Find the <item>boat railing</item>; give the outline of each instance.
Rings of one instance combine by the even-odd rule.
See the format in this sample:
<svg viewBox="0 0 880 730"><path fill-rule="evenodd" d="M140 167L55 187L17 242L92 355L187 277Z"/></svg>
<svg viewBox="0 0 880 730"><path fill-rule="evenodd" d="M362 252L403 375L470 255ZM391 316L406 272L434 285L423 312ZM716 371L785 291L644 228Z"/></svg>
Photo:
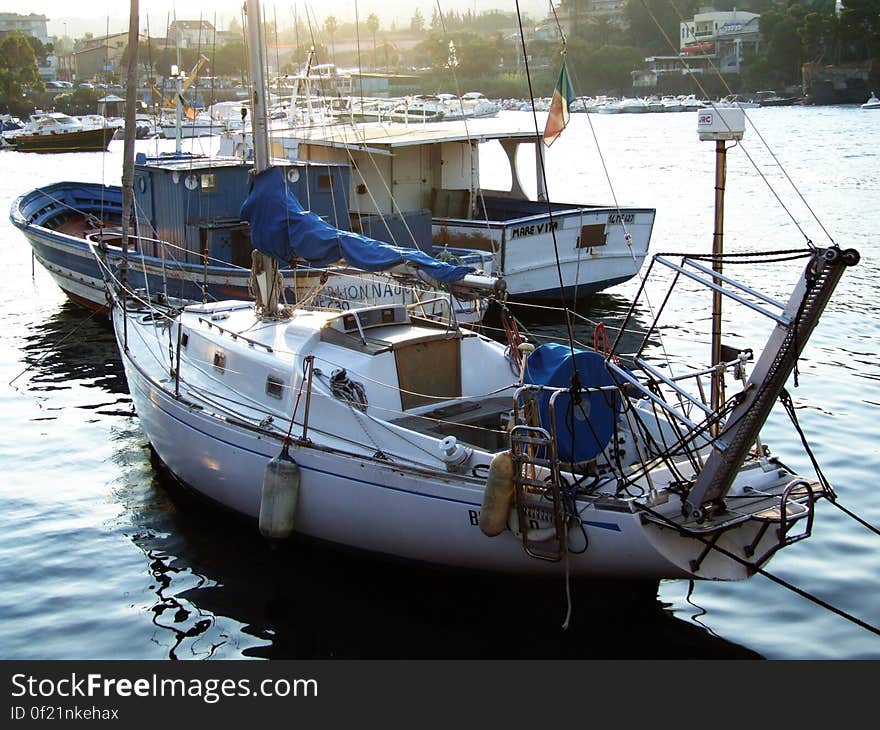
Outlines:
<svg viewBox="0 0 880 730"><path fill-rule="evenodd" d="M760 301L781 311L785 309L784 304L760 292L714 270L700 264L694 259L684 258L680 266L663 257L658 255L654 260L659 263L686 277L742 304L786 327L791 323L791 319L781 314L776 314L770 310L715 282L717 280L731 287L756 298ZM688 266L696 271L688 271Z"/></svg>
<svg viewBox="0 0 880 730"><path fill-rule="evenodd" d="M455 310L452 304L450 295L444 296L437 296L426 299L418 298L418 292L414 290L415 301L407 305L407 311L412 312L419 311L424 319L436 320L445 323L449 330L459 330L459 324ZM427 308L428 305L440 303L441 314L438 316L436 308L432 307L430 312ZM445 309L445 317L441 316Z"/></svg>

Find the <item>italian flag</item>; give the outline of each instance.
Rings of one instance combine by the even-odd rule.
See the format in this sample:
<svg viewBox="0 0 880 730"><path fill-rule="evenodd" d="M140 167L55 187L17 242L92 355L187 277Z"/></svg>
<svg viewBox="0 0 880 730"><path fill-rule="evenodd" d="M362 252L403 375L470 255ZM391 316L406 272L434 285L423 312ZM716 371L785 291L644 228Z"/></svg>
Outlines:
<svg viewBox="0 0 880 730"><path fill-rule="evenodd" d="M544 144L549 147L561 133L569 121L569 108L575 97L568 75L565 62L562 67L552 98L548 117L543 136Z"/></svg>

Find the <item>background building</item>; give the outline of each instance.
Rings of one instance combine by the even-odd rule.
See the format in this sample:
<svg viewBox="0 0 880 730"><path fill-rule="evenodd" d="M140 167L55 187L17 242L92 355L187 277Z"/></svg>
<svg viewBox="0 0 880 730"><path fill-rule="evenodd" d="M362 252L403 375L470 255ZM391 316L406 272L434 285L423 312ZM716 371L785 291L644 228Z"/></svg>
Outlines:
<svg viewBox="0 0 880 730"><path fill-rule="evenodd" d="M123 32L95 38L83 39L79 42L79 47L73 54L72 68L76 79L83 81L98 77L102 74L123 74L123 55L128 43L128 32ZM63 67L67 68L68 64L66 61Z"/></svg>
<svg viewBox="0 0 880 730"><path fill-rule="evenodd" d="M215 43L215 29L210 22L203 20L175 20L170 24L167 35L169 39L180 48L204 49L213 47Z"/></svg>
<svg viewBox="0 0 880 730"><path fill-rule="evenodd" d="M14 13L0 13L0 37L12 31L17 31L27 36L32 36L38 39L44 44L49 43L50 39L47 33L47 20L46 16L32 13L28 15L22 15Z"/></svg>
<svg viewBox="0 0 880 730"><path fill-rule="evenodd" d="M756 52L761 48L762 40L759 29L759 14L743 11L717 11L709 9L680 24L680 51L678 55L646 57L644 68L633 72L633 84L636 88L669 92L683 91L698 92L690 75L700 75L703 87L716 92L724 87L717 74L728 75L741 74L744 55L747 50Z"/></svg>
<svg viewBox="0 0 880 730"><path fill-rule="evenodd" d="M694 69L714 70L713 65L723 73L740 73L743 53L746 48L756 51L760 48L759 14L743 11L723 11L707 10L680 24L680 55L688 57L696 63L687 65Z"/></svg>

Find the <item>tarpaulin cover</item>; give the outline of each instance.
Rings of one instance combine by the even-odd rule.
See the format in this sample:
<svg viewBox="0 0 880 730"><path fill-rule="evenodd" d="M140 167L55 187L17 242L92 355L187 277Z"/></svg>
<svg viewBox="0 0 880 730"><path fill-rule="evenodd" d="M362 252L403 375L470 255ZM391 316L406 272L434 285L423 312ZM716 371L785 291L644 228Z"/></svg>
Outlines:
<svg viewBox="0 0 880 730"><path fill-rule="evenodd" d="M286 187L283 170L277 167L270 167L255 177L253 188L242 205L240 216L250 224L251 242L254 248L288 265L295 256L317 267L329 266L342 259L353 267L368 271L385 270L402 263L414 264L432 278L441 282L456 282L477 270L472 267L451 265L440 261L417 249L395 246L353 232L340 230L305 209Z"/></svg>
<svg viewBox="0 0 880 730"><path fill-rule="evenodd" d="M618 411L619 397L616 392L603 391L582 395L581 405L573 404L571 395L565 392L556 397L555 408L558 457L564 462L579 462L593 459L608 445L614 430L614 423ZM572 351L566 344L548 343L538 347L528 356L524 383L569 388L576 363L581 388L597 387L614 385L601 354L593 351L575 349L573 358ZM542 393L538 399L540 424L550 431L549 393Z"/></svg>

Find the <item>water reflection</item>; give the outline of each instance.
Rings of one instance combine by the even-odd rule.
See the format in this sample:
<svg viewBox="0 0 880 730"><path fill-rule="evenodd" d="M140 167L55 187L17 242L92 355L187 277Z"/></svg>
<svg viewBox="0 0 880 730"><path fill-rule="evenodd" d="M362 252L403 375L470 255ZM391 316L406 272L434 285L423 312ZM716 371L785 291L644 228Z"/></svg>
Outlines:
<svg viewBox="0 0 880 730"><path fill-rule="evenodd" d="M240 656L271 659L290 658L761 658L756 652L713 635L702 626L674 617L670 606L657 600L657 581L580 581L571 586L574 604L569 630L560 629L567 608L562 580L542 581L471 575L368 557L331 546L295 539L272 545L260 537L255 526L203 502L181 487L153 457L148 486L130 485L141 504L127 512L135 526L130 538L144 553L150 564L153 624L163 631L169 658L208 658L233 652Z"/></svg>
<svg viewBox="0 0 880 730"><path fill-rule="evenodd" d="M109 394L119 395L128 393L122 365L117 353L112 327L106 315L85 309L69 301L65 301L52 316L29 325L21 346L23 369L12 381L12 385L25 383L29 392L42 393L58 390L70 390L77 386L104 391ZM109 401L114 404L129 402L128 397ZM102 404L93 404L96 409L108 405L107 400Z"/></svg>

